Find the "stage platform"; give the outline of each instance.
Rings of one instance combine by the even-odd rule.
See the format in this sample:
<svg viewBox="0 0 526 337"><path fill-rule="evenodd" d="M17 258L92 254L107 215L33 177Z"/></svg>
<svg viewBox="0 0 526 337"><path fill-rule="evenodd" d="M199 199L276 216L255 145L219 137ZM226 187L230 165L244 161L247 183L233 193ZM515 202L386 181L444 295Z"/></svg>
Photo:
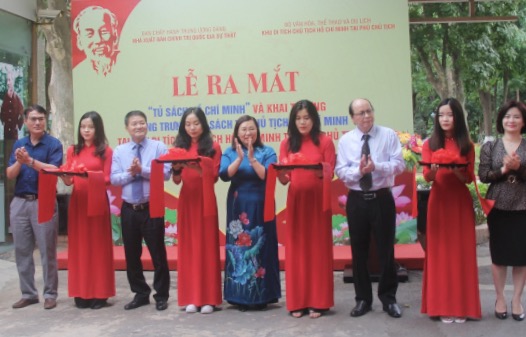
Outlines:
<svg viewBox="0 0 526 337"><path fill-rule="evenodd" d="M424 261L424 252L419 244L399 244L395 246L395 258L400 265L407 269L415 270L419 270L423 269ZM344 270L346 266L352 264L352 256L350 246L334 246L334 261L333 266L334 270ZM124 247L120 246L114 246L114 266L115 270L125 270L126 266L124 251ZM177 270L177 246L169 246L167 249L168 260L170 270ZM59 269L63 270L67 269L68 263L68 258L67 249L58 253L58 259ZM142 257L144 270L153 270L153 267L148 250L144 247ZM280 269L284 271L285 263L285 247L280 246L279 251ZM224 247L220 247L220 252L222 267L223 269L225 258L225 251Z"/></svg>

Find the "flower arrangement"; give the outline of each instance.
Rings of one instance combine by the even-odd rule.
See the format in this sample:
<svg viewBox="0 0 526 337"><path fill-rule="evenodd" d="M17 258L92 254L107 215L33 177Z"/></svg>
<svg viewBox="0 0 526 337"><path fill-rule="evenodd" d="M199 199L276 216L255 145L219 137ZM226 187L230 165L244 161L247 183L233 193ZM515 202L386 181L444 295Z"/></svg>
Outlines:
<svg viewBox="0 0 526 337"><path fill-rule="evenodd" d="M403 157L405 161L407 168L411 170L417 165L421 157L422 148L423 142L421 136L417 134L411 134L407 132L402 132L396 131L401 144Z"/></svg>

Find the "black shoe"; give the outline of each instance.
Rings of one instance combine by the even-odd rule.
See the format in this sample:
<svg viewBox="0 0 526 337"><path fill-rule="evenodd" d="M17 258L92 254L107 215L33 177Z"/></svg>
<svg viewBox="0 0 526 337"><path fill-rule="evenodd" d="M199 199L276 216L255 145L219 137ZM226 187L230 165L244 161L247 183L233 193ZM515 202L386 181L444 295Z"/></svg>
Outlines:
<svg viewBox="0 0 526 337"><path fill-rule="evenodd" d="M397 303L390 303L392 304L384 305L383 307L383 311L387 312L388 315L394 318L400 318L402 315L402 311L400 307Z"/></svg>
<svg viewBox="0 0 526 337"><path fill-rule="evenodd" d="M260 304L254 305L254 309L257 310L261 311L266 310L268 305L266 304L268 303L263 303L265 304Z"/></svg>
<svg viewBox="0 0 526 337"><path fill-rule="evenodd" d="M525 314L523 309L523 312L520 314L514 314L513 311L513 303L512 301L510 305L512 309L512 318L517 321L522 321L524 320L526 315Z"/></svg>
<svg viewBox="0 0 526 337"><path fill-rule="evenodd" d="M135 309L142 306L150 304L150 302L149 298L139 298L135 297L132 301L125 305L124 308L126 310L130 310Z"/></svg>
<svg viewBox="0 0 526 337"><path fill-rule="evenodd" d="M167 300L160 300L156 302L156 309L159 311L167 310L168 306Z"/></svg>
<svg viewBox="0 0 526 337"><path fill-rule="evenodd" d="M91 306L91 309L96 309L94 310L100 309L106 306L107 306L107 299L93 299Z"/></svg>
<svg viewBox="0 0 526 337"><path fill-rule="evenodd" d="M91 307L92 303L92 299L86 299L79 297L74 297L74 301L77 308L83 309Z"/></svg>
<svg viewBox="0 0 526 337"><path fill-rule="evenodd" d="M497 301L495 303L495 315L498 319L503 320L507 318L508 316L508 315L507 311L502 312L498 312L496 309Z"/></svg>
<svg viewBox="0 0 526 337"><path fill-rule="evenodd" d="M525 314L524 312L520 314L513 314L512 312L512 318L517 321L522 321L524 320L526 315Z"/></svg>
<svg viewBox="0 0 526 337"><path fill-rule="evenodd" d="M363 300L358 300L360 301L357 301L356 305L352 310L350 314L353 317L357 317L365 315L365 314L371 310L371 305L369 304L367 304L367 302Z"/></svg>

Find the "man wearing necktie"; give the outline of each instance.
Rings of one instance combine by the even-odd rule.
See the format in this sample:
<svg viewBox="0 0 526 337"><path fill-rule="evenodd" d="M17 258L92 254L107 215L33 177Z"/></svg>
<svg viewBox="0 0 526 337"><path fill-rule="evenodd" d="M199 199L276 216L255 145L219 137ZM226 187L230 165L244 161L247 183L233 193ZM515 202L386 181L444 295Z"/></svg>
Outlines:
<svg viewBox="0 0 526 337"><path fill-rule="evenodd" d="M122 195L121 222L123 239L127 268L127 275L131 289L135 294L134 299L123 308L127 310L134 309L150 303L149 297L152 290L145 280L141 259L143 238L150 253L154 267L154 279L153 286L156 292L153 296L156 302L156 310L165 310L168 306L170 280L166 249L164 241L164 217L151 219L149 209L151 161L168 152L165 144L159 141L146 138L148 129L146 115L140 111L131 111L125 117L125 126L131 137L131 142L122 144L116 147L113 153L110 179L113 185L122 186ZM167 163L164 167L164 180L169 180L171 166Z"/></svg>
<svg viewBox="0 0 526 337"><path fill-rule="evenodd" d="M353 260L352 264L356 305L351 312L352 317L362 316L371 310L373 297L368 265L370 239L372 234L375 240L380 269L380 278L378 288L378 296L383 306L383 310L393 317L401 317L402 311L396 300L398 282L394 256L395 227L396 215L395 203L391 191L395 176L402 172L405 167L400 143L395 132L391 129L374 124L374 108L368 99L355 99L350 103L349 112L356 128L343 136L339 142L335 172L349 190L346 208Z"/></svg>

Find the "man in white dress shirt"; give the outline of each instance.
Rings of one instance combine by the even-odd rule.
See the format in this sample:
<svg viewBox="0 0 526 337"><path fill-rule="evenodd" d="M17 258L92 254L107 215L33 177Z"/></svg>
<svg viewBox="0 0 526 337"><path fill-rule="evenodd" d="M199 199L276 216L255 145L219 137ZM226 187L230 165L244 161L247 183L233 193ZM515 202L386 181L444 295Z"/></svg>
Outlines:
<svg viewBox="0 0 526 337"><path fill-rule="evenodd" d="M403 314L396 300L398 282L394 256L395 226L396 214L395 203L391 191L395 177L405 169L400 142L395 132L391 129L374 124L375 110L368 99L355 99L350 103L349 112L356 128L343 136L339 142L335 172L349 190L346 208L353 260L352 264L356 305L351 312L351 317L358 317L370 312L373 298L371 283L368 268L369 248L371 233L375 240L379 260L380 274L378 289L378 296L383 305L383 310L392 317L399 318Z"/></svg>

